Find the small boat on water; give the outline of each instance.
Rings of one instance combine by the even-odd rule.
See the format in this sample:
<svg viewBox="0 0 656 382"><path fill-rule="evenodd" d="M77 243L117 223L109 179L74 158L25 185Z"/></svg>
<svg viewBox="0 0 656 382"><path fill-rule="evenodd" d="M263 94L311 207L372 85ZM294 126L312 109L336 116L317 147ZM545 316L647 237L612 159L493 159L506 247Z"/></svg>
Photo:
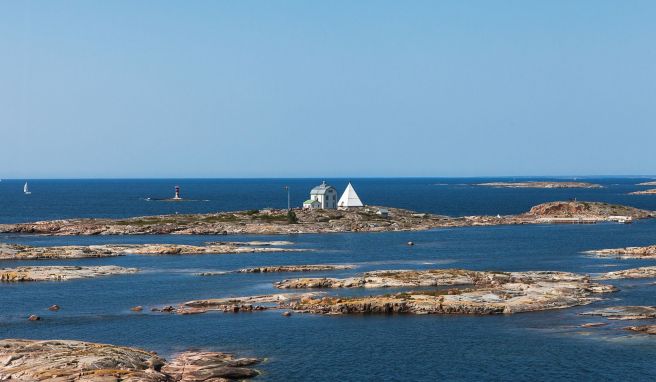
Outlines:
<svg viewBox="0 0 656 382"><path fill-rule="evenodd" d="M24 186L23 190L25 195L29 195L32 193L29 190L29 189L27 181L24 185Z"/></svg>

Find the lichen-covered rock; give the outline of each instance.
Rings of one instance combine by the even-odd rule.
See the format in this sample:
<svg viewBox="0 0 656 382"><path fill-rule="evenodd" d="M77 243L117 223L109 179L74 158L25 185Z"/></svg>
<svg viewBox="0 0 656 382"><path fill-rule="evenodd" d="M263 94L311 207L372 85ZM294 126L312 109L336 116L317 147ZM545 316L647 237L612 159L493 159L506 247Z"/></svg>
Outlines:
<svg viewBox="0 0 656 382"><path fill-rule="evenodd" d="M249 367L258 363L259 359L247 358L235 358L230 354L214 352L184 352L168 363L154 353L134 348L78 341L62 340L38 340L6 339L0 341L0 380L41 381L50 380L60 382L87 381L166 382L186 382L240 380L256 376L259 372Z"/></svg>

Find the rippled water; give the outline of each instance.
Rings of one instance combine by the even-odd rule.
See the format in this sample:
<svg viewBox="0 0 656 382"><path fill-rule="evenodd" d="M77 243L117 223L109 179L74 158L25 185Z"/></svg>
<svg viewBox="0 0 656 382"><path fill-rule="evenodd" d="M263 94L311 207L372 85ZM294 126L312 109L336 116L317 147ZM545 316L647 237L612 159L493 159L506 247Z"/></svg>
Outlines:
<svg viewBox="0 0 656 382"><path fill-rule="evenodd" d="M354 270L312 273L306 275L341 277L372 269L461 268L484 270L556 270L591 273L648 265L656 265L656 261L600 259L581 254L588 249L656 244L656 221L641 221L630 225L610 224L546 226L521 226L442 229L426 232L264 236L234 236L230 240L291 240L294 248L313 250L296 253L178 256L134 256L66 261L4 261L2 267L32 264L120 265L141 268L139 274L73 281L0 285L0 337L77 339L143 347L167 355L187 349L212 349L268 358L259 368L264 374L258 379L274 381L397 380L653 380L656 375L656 338L632 334L620 329L634 322L612 322L606 327L582 329L578 325L605 319L579 316L580 312L607 305L656 305L656 280L612 281L622 290L591 306L543 312L500 316L423 316L395 315L319 316L298 314L284 318L276 311L233 314L217 313L184 316L150 313L149 308L193 299L273 293L272 282L303 274L231 274L202 277L197 272L232 270L248 266L329 263L358 265ZM169 212L171 208L197 212L286 205L286 197L282 185L293 181L200 181L30 181L34 199L26 200L22 194L8 191L21 181L0 182L2 221L20 221L70 216L122 216ZM463 185L471 180L368 180L353 182L365 202L457 215L518 212L543 201L575 197L587 200L603 200L656 209L656 197L633 197L624 194L637 188L634 179L593 180L609 185L602 190L493 190ZM217 239L207 236L59 237L3 235L0 241L37 245L116 243L201 243ZM175 204L143 201L139 197L165 195L172 183L180 183L190 197L212 201ZM294 189L312 185L315 181L295 180ZM148 308L141 314L128 311L135 304ZM40 314L41 322L27 322L28 314ZM46 311L53 303L63 307L59 312ZM263 190L273 190L265 199L257 195ZM346 181L332 181L341 188ZM414 248L404 244L414 240ZM380 293L371 289L360 293Z"/></svg>

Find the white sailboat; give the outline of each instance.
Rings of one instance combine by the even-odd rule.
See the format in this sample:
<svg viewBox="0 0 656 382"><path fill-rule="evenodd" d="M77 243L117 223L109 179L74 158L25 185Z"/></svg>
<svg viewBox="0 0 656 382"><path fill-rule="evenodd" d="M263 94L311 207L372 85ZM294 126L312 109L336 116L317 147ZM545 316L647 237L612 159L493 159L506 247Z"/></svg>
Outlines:
<svg viewBox="0 0 656 382"><path fill-rule="evenodd" d="M25 195L29 195L32 193L29 190L29 189L27 181L24 185L24 186L23 190Z"/></svg>

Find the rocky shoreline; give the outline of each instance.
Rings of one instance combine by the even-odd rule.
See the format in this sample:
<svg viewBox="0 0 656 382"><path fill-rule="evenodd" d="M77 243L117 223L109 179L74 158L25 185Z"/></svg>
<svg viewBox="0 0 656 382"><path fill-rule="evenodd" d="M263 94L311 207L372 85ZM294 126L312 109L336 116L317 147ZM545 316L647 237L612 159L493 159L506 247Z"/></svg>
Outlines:
<svg viewBox="0 0 656 382"><path fill-rule="evenodd" d="M628 279L635 279L652 278L656 278L656 266L645 266L647 267L634 268L616 271L608 272L594 279L603 280Z"/></svg>
<svg viewBox="0 0 656 382"><path fill-rule="evenodd" d="M656 245L650 245L652 246L638 247L631 247L608 249L592 250L584 252L585 253L594 255L598 257L607 258L630 259L656 259Z"/></svg>
<svg viewBox="0 0 656 382"><path fill-rule="evenodd" d="M54 259L70 259L93 258L125 256L130 254L141 255L187 255L210 254L231 254L308 251L303 249L285 248L277 246L292 244L288 242L254 242L250 243L240 242L216 242L201 246L172 244L134 244L116 245L112 244L81 246L47 246L41 247L13 244L0 243L0 260L31 260Z"/></svg>
<svg viewBox="0 0 656 382"><path fill-rule="evenodd" d="M647 189L649 190L644 190L640 191L630 192L629 195L652 195L656 194L656 189Z"/></svg>
<svg viewBox="0 0 656 382"><path fill-rule="evenodd" d="M526 182L492 182L475 184L478 186L482 186L500 188L541 188L545 189L558 188L604 188L600 185L586 182L573 182L537 181L530 181Z"/></svg>
<svg viewBox="0 0 656 382"><path fill-rule="evenodd" d="M138 272L137 268L128 268L116 266L24 266L13 268L0 268L0 282L17 282L40 281L64 281L68 280L92 278L104 276L130 274Z"/></svg>
<svg viewBox="0 0 656 382"><path fill-rule="evenodd" d="M490 272L447 269L420 271L382 271L368 272L359 277L343 279L328 279L324 278L287 280L274 284L280 289L302 288L363 288L452 286L448 289L420 290L373 296L339 297L317 292L301 293L289 293L257 296L235 297L189 301L176 307L170 306L154 309L155 311L182 314L194 314L212 311L223 312L249 312L273 309L280 309L302 313L329 314L374 313L382 314L397 313L420 314L472 314L476 315L505 314L565 308L592 303L601 299L595 295L617 291L614 286L593 282L589 276L565 272Z"/></svg>
<svg viewBox="0 0 656 382"><path fill-rule="evenodd" d="M525 213L517 215L452 217L422 213L396 208L386 208L387 215L377 214L383 207L368 207L344 210L295 209L297 223L289 223L286 210L241 211L210 214L148 216L125 219L80 219L11 224L0 224L0 233L38 234L47 235L138 235L161 234L203 235L252 234L262 235L349 232L420 231L434 228L528 224L552 224L591 223L651 218L656 217L656 212L631 207L595 202L562 201L545 203L535 206Z"/></svg>
<svg viewBox="0 0 656 382"><path fill-rule="evenodd" d="M172 361L168 362L155 353L135 348L70 340L43 340L5 339L0 341L0 380L42 381L47 380L67 382L80 381L173 382L224 381L242 380L257 376L259 372L251 367L262 361L255 358L236 358L231 354L205 351L185 352L177 355Z"/></svg>

